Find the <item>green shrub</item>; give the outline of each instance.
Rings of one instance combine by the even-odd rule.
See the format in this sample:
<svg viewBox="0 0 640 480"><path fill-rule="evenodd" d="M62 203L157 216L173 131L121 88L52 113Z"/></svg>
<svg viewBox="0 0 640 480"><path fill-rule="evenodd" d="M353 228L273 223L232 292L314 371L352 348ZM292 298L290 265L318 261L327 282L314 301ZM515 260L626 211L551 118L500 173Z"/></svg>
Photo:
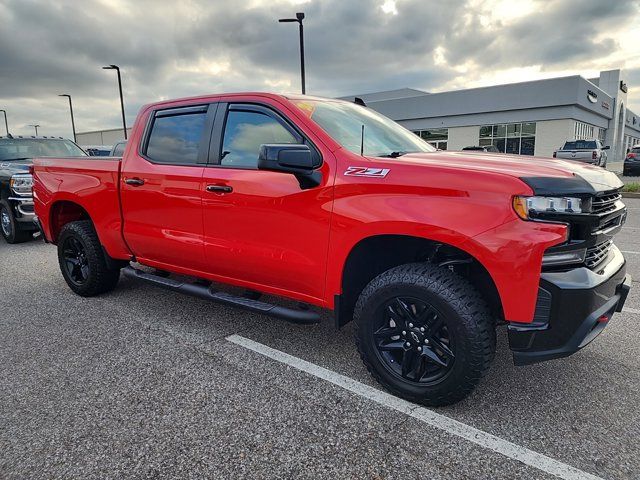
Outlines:
<svg viewBox="0 0 640 480"><path fill-rule="evenodd" d="M640 192L640 183L636 182L632 182L627 184L623 187L623 191L626 192Z"/></svg>

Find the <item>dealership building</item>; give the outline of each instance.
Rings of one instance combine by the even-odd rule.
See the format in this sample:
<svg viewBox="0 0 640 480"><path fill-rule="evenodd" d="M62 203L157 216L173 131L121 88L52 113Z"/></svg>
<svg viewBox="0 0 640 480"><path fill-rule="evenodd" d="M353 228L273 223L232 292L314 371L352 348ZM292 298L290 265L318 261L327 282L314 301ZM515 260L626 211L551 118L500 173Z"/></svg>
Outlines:
<svg viewBox="0 0 640 480"><path fill-rule="evenodd" d="M342 97L349 100L359 97L370 107L395 120L440 149L459 150L467 146L495 145L501 152L549 157L568 139L600 139L604 145L610 146L608 165L610 169L620 170L627 148L640 142L640 117L626 107L628 91L623 70L602 71L599 77L588 79L578 76L572 76L437 93L430 93L410 88Z"/></svg>

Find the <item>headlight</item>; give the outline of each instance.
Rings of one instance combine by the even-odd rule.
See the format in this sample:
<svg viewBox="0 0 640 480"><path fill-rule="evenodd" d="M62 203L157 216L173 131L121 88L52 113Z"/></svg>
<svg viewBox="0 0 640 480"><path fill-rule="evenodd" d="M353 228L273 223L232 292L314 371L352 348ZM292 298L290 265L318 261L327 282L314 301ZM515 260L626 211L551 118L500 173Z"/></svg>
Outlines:
<svg viewBox="0 0 640 480"><path fill-rule="evenodd" d="M584 262L586 253L586 249L580 249L578 250L566 251L552 252L548 252L544 254L542 261L542 266L552 266L569 264L580 263Z"/></svg>
<svg viewBox="0 0 640 480"><path fill-rule="evenodd" d="M515 196L513 200L513 208L520 218L527 220L531 218L531 214L537 212L543 213L547 212L560 213L582 213L582 199L573 197L552 197L534 196L530 197L520 196Z"/></svg>
<svg viewBox="0 0 640 480"><path fill-rule="evenodd" d="M33 179L31 174L16 174L11 177L10 182L10 188L15 194L24 196L32 194Z"/></svg>

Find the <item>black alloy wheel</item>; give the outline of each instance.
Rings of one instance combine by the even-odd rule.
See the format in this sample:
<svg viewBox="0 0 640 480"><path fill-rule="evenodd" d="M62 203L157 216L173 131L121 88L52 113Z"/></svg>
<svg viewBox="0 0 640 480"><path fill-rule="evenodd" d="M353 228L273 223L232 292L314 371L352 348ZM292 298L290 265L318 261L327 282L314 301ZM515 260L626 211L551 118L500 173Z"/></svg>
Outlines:
<svg viewBox="0 0 640 480"><path fill-rule="evenodd" d="M442 314L432 305L418 298L398 296L386 302L380 310L373 335L378 355L389 370L406 381L415 382L419 384L430 384L441 380L451 369L455 361L455 346Z"/></svg>
<svg viewBox="0 0 640 480"><path fill-rule="evenodd" d="M75 237L67 237L64 242L62 247L63 257L63 267L67 276L75 285L80 286L87 282L90 272L90 268L85 248L79 240Z"/></svg>

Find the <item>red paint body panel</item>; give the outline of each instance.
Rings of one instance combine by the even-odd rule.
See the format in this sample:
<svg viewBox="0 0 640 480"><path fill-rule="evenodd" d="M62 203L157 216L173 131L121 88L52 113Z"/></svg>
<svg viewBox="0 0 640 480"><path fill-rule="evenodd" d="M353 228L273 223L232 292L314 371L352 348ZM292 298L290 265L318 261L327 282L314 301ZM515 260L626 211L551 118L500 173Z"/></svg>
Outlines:
<svg viewBox="0 0 640 480"><path fill-rule="evenodd" d="M35 161L34 187L36 208L47 238L56 242L51 227L52 206L59 201L74 202L86 210L96 226L101 241L112 258L129 259L133 255L147 265L276 294L333 309L335 295L341 293L344 263L355 246L368 237L386 234L414 236L450 244L471 254L488 270L498 290L507 321L532 322L544 249L566 240L567 226L521 221L512 210L512 196L533 194L519 176L571 176L561 161L457 152L439 152L406 155L396 159L360 157L342 148L288 98L270 94L252 93L201 97L161 103L142 107L121 164L116 160L41 159ZM321 186L303 191L294 176L281 173L206 165L190 167L152 164L137 153L151 110L214 102L255 102L274 108L296 125L315 145L323 157ZM384 178L343 175L351 166L389 170ZM233 193L208 193L205 186L213 184L233 186ZM144 178L145 184L137 188L123 183L128 177Z"/></svg>

